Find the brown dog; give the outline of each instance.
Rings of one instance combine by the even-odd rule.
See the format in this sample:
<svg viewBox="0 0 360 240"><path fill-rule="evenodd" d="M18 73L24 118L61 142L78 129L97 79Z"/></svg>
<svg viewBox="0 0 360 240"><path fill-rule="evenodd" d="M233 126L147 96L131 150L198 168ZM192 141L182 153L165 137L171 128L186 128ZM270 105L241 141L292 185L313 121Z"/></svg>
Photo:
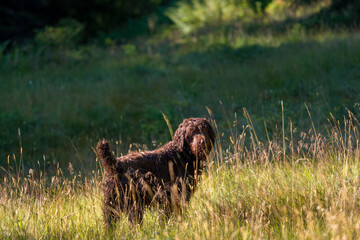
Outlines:
<svg viewBox="0 0 360 240"><path fill-rule="evenodd" d="M106 223L110 226L119 218L119 213L122 212L128 213L129 219L133 222L141 222L144 208L150 205L157 205L163 208L168 213L180 206L181 201L188 201L194 190L198 175L201 171L204 162L211 151L214 143L215 137L214 131L206 118L190 118L184 120L175 133L173 141L153 151L131 153L125 156L116 158L110 150L109 142L105 140L99 142L97 146L97 153L105 172L104 191L105 196L103 210Z"/></svg>

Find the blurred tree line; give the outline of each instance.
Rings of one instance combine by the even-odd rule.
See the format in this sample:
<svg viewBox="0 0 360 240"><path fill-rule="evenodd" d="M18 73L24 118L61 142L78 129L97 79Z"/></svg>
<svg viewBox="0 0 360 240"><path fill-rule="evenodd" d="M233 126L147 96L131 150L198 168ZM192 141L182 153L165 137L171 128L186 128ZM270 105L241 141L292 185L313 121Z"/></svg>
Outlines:
<svg viewBox="0 0 360 240"><path fill-rule="evenodd" d="M90 37L94 35L99 31L108 31L125 23L129 19L134 18L138 18L152 12L156 7L167 4L171 0L79 0L75 1L69 0L0 0L0 41L11 39L20 39L32 36L35 29L40 29L47 25L55 25L60 19L67 18L73 19L85 25L85 34Z"/></svg>
<svg viewBox="0 0 360 240"><path fill-rule="evenodd" d="M151 13L160 6L164 6L181 1L191 1L189 0L85 0L80 0L76 1L68 0L0 0L0 42L7 40L20 40L33 36L36 29L40 29L57 24L62 19L73 19L80 23L84 26L85 40L97 35L100 31L105 32L126 24L130 19L138 19ZM330 11L342 11L343 9L350 8L355 12L355 16L359 19L360 11L360 0L332 0ZM257 10L263 10L267 5L276 0L223 0L226 1L243 1L248 3L248 5ZM281 0L292 5L309 4L323 0ZM212 1L210 0L198 0L201 1Z"/></svg>

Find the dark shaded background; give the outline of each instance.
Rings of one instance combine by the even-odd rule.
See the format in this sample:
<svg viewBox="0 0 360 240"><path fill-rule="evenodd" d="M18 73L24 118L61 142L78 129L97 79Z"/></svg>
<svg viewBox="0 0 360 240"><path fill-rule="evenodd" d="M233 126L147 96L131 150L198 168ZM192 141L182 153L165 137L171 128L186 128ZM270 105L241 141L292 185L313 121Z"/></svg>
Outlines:
<svg viewBox="0 0 360 240"><path fill-rule="evenodd" d="M93 0L81 1L59 0L2 0L0 3L0 41L13 40L20 41L33 36L36 30L48 25L54 25L61 19L66 18L70 18L78 21L85 26L84 36L84 42L96 36L101 32L107 32L122 26L125 27L129 21L143 17L155 11L160 7L165 7L172 4L176 4L177 0ZM360 13L360 1L354 0L333 0L332 4L329 11L342 11L349 7L352 13L358 22ZM258 5L263 10L273 0L247 0L248 4L255 9ZM319 0L289 0L295 8L298 4L310 4ZM132 31L137 31L133 27Z"/></svg>
<svg viewBox="0 0 360 240"><path fill-rule="evenodd" d="M63 18L71 18L85 24L86 35L88 38L95 35L99 31L108 31L116 27L125 23L130 19L137 18L150 13L157 7L164 5L170 2L169 0L98 0L79 1L63 0L19 0L15 1L11 0L2 0L0 3L0 17L1 21L0 30L0 41L11 39L20 40L33 35L35 29L40 29L47 25L53 25Z"/></svg>

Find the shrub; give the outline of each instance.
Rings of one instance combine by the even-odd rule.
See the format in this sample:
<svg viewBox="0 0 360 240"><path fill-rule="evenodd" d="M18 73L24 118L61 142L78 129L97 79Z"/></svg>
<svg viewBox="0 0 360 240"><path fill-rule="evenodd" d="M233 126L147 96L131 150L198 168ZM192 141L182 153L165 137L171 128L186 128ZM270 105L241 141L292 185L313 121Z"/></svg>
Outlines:
<svg viewBox="0 0 360 240"><path fill-rule="evenodd" d="M177 26L182 32L186 34L198 29L207 25L215 25L228 22L233 20L237 20L254 14L253 8L251 9L248 0L191 0L189 1L179 1L175 7L169 9L166 14Z"/></svg>
<svg viewBox="0 0 360 240"><path fill-rule="evenodd" d="M47 26L42 29L37 31L35 38L35 42L40 46L44 47L57 48L63 49L64 48L71 48L82 40L82 36L84 25L73 19L61 19L57 25L53 26Z"/></svg>

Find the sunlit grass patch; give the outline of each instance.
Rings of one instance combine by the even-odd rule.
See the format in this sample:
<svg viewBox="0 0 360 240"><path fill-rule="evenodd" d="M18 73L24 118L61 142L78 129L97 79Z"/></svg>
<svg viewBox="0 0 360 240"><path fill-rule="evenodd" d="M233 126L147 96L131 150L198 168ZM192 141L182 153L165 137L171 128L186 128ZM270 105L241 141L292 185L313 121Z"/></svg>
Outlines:
<svg viewBox="0 0 360 240"><path fill-rule="evenodd" d="M258 141L251 123L241 132L232 136L231 145L227 148L220 144L222 140L218 139L214 152L208 162L206 171L203 175L198 188L191 200L183 209L182 214L174 214L167 219L156 209L148 209L145 213L143 223L136 225L129 223L126 216L121 217L113 232L107 232L102 217L102 201L101 179L95 175L90 179L81 180L62 178L58 175L50 178L22 177L10 174L1 182L0 215L2 220L0 226L2 238L28 238L32 239L47 238L55 239L62 238L95 238L106 239L110 238L141 239L165 238L184 239L264 238L269 239L289 238L304 239L320 239L339 238L356 239L360 233L360 169L358 137L358 122L351 117L342 127L334 120L330 126L328 134L323 136L312 132L302 134L298 140L287 139L288 131L284 131L283 142L272 139L268 142ZM251 117L245 113L249 122Z"/></svg>

